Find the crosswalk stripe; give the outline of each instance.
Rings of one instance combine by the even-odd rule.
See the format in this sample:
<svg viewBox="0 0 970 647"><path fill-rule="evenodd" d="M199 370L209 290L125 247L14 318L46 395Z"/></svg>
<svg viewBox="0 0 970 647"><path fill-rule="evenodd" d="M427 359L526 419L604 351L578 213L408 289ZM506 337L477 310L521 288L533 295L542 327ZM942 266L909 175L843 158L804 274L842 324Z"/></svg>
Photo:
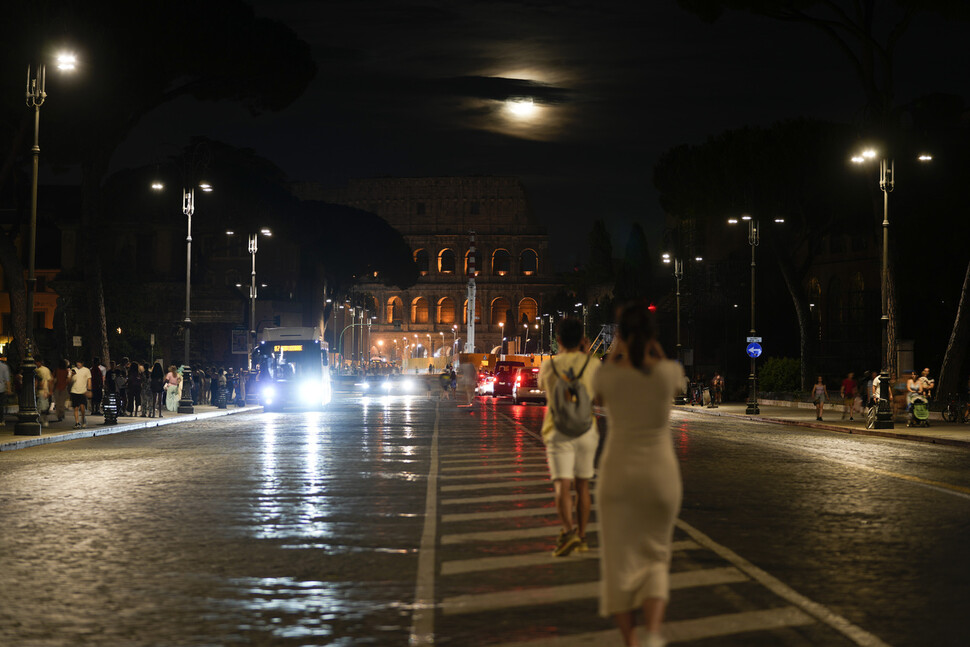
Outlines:
<svg viewBox="0 0 970 647"><path fill-rule="evenodd" d="M443 562L441 566L441 575L452 575L512 568L519 568L556 563L567 564L574 558L585 559L599 559L599 549L593 548L585 553L573 553L568 559L553 557L550 551L520 555L514 555L463 560L455 560ZM692 540L674 541L671 547L673 551L697 550L701 547Z"/></svg>
<svg viewBox="0 0 970 647"><path fill-rule="evenodd" d="M599 582L584 583L529 589L499 591L493 593L456 596L442 600L441 607L443 615L453 615L482 612L507 608L521 609L526 606L545 605L568 601L593 598L599 595ZM709 586L746 581L745 575L733 567L718 568L670 574L670 589L679 589L703 586Z"/></svg>
<svg viewBox="0 0 970 647"><path fill-rule="evenodd" d="M557 514L557 509L554 504L542 507L534 507L521 509L505 510L500 510L485 512L453 514L446 514L441 517L441 522L462 522L521 517L536 516L553 515ZM597 509L594 504L591 509Z"/></svg>
<svg viewBox="0 0 970 647"><path fill-rule="evenodd" d="M460 462L478 462L486 460L516 458L526 456L545 456L545 450L541 448L530 449L490 452L473 452L455 453L442 457L440 463L444 465Z"/></svg>
<svg viewBox="0 0 970 647"><path fill-rule="evenodd" d="M665 622L664 633L671 643L677 643L732 635L745 632L761 631L812 624L816 621L793 606L773 609L733 613L697 619ZM605 644L617 644L619 635L616 629L601 631L500 644L494 647L587 647L598 647Z"/></svg>
<svg viewBox="0 0 970 647"><path fill-rule="evenodd" d="M518 472L511 470L507 470L497 473L471 474L444 474L438 478L449 480L466 480L477 479L500 478L509 478L527 476L544 476L548 477L549 473L547 469L542 470L522 471Z"/></svg>
<svg viewBox="0 0 970 647"><path fill-rule="evenodd" d="M494 463L490 465L473 465L454 467L446 467L439 470L442 472L461 472L484 471L496 469L502 469L522 467L534 467L541 464L546 464L545 458L530 461L526 460L514 462L508 462ZM481 463L484 461L475 461L475 463Z"/></svg>
<svg viewBox="0 0 970 647"><path fill-rule="evenodd" d="M442 499L439 503L443 505L476 504L482 504L502 502L528 500L552 497L553 493L550 484L550 489L546 492L505 495L496 495L480 497L472 497L448 499Z"/></svg>
<svg viewBox="0 0 970 647"><path fill-rule="evenodd" d="M559 523L550 525L520 529L478 532L442 535L440 544L449 545L470 542L507 541L517 539L523 539L546 536L550 537L550 546L554 543L560 528ZM598 523L590 523L587 527L587 532L593 532L598 531Z"/></svg>
<svg viewBox="0 0 970 647"><path fill-rule="evenodd" d="M509 488L523 486L546 485L551 485L549 478L535 480L509 481L486 483L481 483L461 485L455 485L443 486L439 489L443 492L467 491L496 488Z"/></svg>

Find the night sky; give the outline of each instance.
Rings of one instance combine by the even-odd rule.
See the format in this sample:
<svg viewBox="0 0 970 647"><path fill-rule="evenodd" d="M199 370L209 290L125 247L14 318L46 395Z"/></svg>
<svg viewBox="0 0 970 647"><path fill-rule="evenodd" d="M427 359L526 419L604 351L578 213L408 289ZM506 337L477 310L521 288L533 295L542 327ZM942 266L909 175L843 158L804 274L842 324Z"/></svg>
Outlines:
<svg viewBox="0 0 970 647"><path fill-rule="evenodd" d="M237 105L180 100L151 113L118 151L112 168L148 163L157 158L160 143L182 143L196 133L255 150L281 167L292 180L337 183L347 178L381 175L403 176L512 175L523 180L535 211L552 236L557 264L561 270L586 254L585 239L595 217L607 220L620 254L631 222L639 219L655 242L664 218L652 185L652 168L663 151L679 144L697 144L724 130L803 116L851 122L859 119L864 99L849 65L833 44L812 28L730 11L711 25L680 9L674 0L628 2L462 1L388 2L361 0L319 2L274 0L254 3L257 13L284 22L310 44L320 71L303 97L283 112L254 118ZM970 97L968 26L924 14L911 27L897 51L896 104L936 91ZM533 114L517 117L506 99L532 97Z"/></svg>

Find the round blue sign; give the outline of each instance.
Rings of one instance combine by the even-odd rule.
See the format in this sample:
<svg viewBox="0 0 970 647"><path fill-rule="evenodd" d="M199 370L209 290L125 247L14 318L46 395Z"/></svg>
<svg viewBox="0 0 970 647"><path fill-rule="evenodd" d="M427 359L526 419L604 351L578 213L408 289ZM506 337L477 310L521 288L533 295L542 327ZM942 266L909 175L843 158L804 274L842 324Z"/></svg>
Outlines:
<svg viewBox="0 0 970 647"><path fill-rule="evenodd" d="M746 352L749 357L754 358L759 357L762 353L762 346L758 343L754 342L748 344L746 348Z"/></svg>

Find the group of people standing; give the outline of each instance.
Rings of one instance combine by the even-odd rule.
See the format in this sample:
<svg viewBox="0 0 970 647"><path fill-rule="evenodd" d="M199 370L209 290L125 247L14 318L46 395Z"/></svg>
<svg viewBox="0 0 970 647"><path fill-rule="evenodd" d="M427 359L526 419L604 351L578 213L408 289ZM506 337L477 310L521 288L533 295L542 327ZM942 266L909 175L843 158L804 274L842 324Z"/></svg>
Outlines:
<svg viewBox="0 0 970 647"><path fill-rule="evenodd" d="M856 380L854 372L848 372L840 384L839 395L842 405L841 419L854 420L853 413L861 413L865 408L876 405L880 397L880 376L878 371L870 371L866 377L865 383L861 384ZM909 411L917 398L921 397L926 401L931 400L936 381L930 377L930 368L924 368L919 374L914 370L910 372L905 383L897 382L894 375L890 376L889 400L894 416L897 410L895 399L896 393L904 393L906 398L906 410ZM829 403L828 387L820 374L809 392L816 409L817 420L821 422L825 403Z"/></svg>

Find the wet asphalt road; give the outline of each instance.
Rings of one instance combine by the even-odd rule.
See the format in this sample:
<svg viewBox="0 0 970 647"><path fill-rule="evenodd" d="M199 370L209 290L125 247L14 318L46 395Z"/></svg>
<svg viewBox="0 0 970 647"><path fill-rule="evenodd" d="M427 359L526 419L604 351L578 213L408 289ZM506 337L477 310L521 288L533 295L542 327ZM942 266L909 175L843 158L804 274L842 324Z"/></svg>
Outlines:
<svg viewBox="0 0 970 647"><path fill-rule="evenodd" d="M611 624L595 615L596 559L545 560L557 530L536 431L543 408L486 402L469 411L446 401L346 398L322 413L252 414L0 453L0 645L371 645L438 644L567 644L570 636L593 633L590 644L603 644ZM839 645L864 644L963 645L970 576L970 479L967 450L674 413L672 432L684 474L685 494L673 571L702 578L673 592L669 621L679 645ZM738 632L729 623L766 614L766 624ZM745 563L763 570L771 579L762 581ZM434 506L430 538L425 509ZM434 607L414 607L429 595ZM428 497L429 474L436 486Z"/></svg>

